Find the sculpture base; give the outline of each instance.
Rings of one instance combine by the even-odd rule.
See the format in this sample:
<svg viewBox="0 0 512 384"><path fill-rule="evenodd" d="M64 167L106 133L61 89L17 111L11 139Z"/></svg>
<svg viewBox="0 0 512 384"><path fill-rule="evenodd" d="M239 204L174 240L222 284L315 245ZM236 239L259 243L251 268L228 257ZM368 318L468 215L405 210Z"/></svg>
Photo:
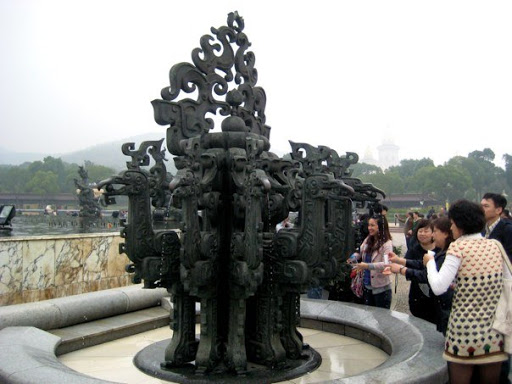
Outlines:
<svg viewBox="0 0 512 384"><path fill-rule="evenodd" d="M247 372L243 375L237 375L231 372L211 372L205 375L195 375L195 365L191 363L181 367L169 368L163 369L161 365L166 348L170 341L170 338L153 344L141 350L134 358L134 363L137 368L146 374L157 378L163 380L180 383L192 383L196 384L211 383L230 383L237 384L241 382L248 383L270 383L288 380L299 377L305 374L313 371L319 367L322 361L321 355L309 346L303 350L303 358L296 360L286 359L286 366L282 369L271 369L265 366L248 362L247 367Z"/></svg>

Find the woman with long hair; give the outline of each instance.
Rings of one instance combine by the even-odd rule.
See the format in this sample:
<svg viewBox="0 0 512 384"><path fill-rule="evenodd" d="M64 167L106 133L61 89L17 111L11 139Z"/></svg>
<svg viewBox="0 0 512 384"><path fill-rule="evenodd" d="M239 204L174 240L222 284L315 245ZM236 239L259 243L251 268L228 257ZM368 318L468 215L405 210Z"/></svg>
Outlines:
<svg viewBox="0 0 512 384"><path fill-rule="evenodd" d="M438 296L448 291L455 281L455 290L446 333L444 357L447 361L451 384L470 383L474 372L478 371L479 382L488 384L499 383L501 363L508 359L508 354L504 352L504 344L503 335L492 329L497 303L501 295L503 282L503 262L501 248L496 241L482 237L481 232L485 224L484 212L478 204L465 200L460 200L452 204L448 212L451 223L451 231L455 240L448 247L444 263L438 271L434 256L428 254L423 257L427 267L428 280L432 290Z"/></svg>
<svg viewBox="0 0 512 384"><path fill-rule="evenodd" d="M383 272L387 266L385 262L389 253L392 252L392 239L386 217L382 215L374 215L368 219L368 235L361 245L359 254L356 254L356 259L363 261L353 266L356 271L363 271L363 282L364 286L363 293L364 303L367 305L390 309L392 295L391 284L389 276Z"/></svg>

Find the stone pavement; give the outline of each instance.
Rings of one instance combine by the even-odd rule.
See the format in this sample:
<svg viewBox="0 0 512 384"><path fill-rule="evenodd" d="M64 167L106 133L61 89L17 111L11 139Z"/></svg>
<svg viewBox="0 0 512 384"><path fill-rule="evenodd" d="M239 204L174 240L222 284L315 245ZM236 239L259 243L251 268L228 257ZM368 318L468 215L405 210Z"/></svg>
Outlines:
<svg viewBox="0 0 512 384"><path fill-rule="evenodd" d="M411 314L409 310L408 301L408 296L409 292L410 282L406 280L405 276L392 274L391 276L393 291L393 296L391 305L391 309L402 313ZM407 250L405 243L405 238L401 227L396 227L392 224L390 224L390 229L392 237L393 245L397 247L402 246L402 252L401 257L404 257ZM396 279L398 279L398 284L396 284Z"/></svg>
<svg viewBox="0 0 512 384"><path fill-rule="evenodd" d="M391 309L400 312L411 315L408 304L408 298L410 282L406 280L404 276L395 275L395 277L392 277L393 287L393 296L391 305ZM396 277L398 280L398 284L395 291L395 281Z"/></svg>

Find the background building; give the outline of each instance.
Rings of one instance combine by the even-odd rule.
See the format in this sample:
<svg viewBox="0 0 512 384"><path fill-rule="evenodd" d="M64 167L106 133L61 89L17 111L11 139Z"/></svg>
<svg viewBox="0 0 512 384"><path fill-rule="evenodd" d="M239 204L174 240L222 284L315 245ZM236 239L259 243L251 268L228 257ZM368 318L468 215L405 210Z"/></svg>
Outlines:
<svg viewBox="0 0 512 384"><path fill-rule="evenodd" d="M377 147L378 155L378 164L383 170L388 168L392 166L400 165L399 152L399 147L394 144L392 140L384 140L382 144Z"/></svg>

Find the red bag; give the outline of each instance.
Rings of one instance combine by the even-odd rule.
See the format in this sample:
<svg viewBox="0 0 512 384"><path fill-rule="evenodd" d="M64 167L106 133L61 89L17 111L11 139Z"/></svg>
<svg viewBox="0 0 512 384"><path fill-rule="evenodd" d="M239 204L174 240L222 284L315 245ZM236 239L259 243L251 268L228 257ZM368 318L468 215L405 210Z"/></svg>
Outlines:
<svg viewBox="0 0 512 384"><path fill-rule="evenodd" d="M358 272L356 270L352 270L350 276L352 278L351 287L352 292L359 298L363 298L363 273L364 271L362 270Z"/></svg>

